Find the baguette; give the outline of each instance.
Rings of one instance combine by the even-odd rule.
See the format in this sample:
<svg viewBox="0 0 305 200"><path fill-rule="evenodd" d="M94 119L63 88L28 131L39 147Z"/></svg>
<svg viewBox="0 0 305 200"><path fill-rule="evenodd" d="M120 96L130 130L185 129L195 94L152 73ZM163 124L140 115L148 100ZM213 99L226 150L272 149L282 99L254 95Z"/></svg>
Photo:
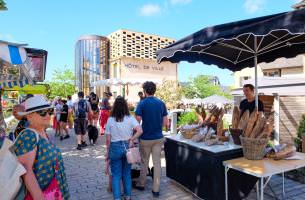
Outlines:
<svg viewBox="0 0 305 200"><path fill-rule="evenodd" d="M246 129L249 118L249 110L246 110L243 114L240 120L238 125L238 129L244 130Z"/></svg>
<svg viewBox="0 0 305 200"><path fill-rule="evenodd" d="M232 129L236 129L238 128L240 113L239 108L236 106L234 106L232 118Z"/></svg>
<svg viewBox="0 0 305 200"><path fill-rule="evenodd" d="M296 151L296 147L292 145L288 145L290 146L287 146L283 149L280 151L276 153L275 152L275 156L274 159L277 160L283 159L289 157L293 156L294 155Z"/></svg>
<svg viewBox="0 0 305 200"><path fill-rule="evenodd" d="M256 138L265 138L270 137L273 130L274 124L274 113L271 113L265 125L264 126L264 130L263 128L262 134L261 134Z"/></svg>
<svg viewBox="0 0 305 200"><path fill-rule="evenodd" d="M213 138L208 140L204 143L208 146L210 146L215 144L218 143L219 139L217 138Z"/></svg>
<svg viewBox="0 0 305 200"><path fill-rule="evenodd" d="M249 119L245 132L245 137L250 137L251 134L255 125L255 121L256 122L258 117L258 113L255 111L253 111L250 116Z"/></svg>
<svg viewBox="0 0 305 200"><path fill-rule="evenodd" d="M213 115L213 114L216 108L217 110L217 107L215 106L212 107L212 108L206 116L204 120L205 123L208 123Z"/></svg>
<svg viewBox="0 0 305 200"><path fill-rule="evenodd" d="M223 121L221 117L218 121L217 126L217 134L218 136L222 136L223 130Z"/></svg>
<svg viewBox="0 0 305 200"><path fill-rule="evenodd" d="M255 138L259 137L260 134L262 134L263 129L266 123L266 121L267 121L262 112L259 112L257 121L253 129L251 135L250 133L250 138Z"/></svg>

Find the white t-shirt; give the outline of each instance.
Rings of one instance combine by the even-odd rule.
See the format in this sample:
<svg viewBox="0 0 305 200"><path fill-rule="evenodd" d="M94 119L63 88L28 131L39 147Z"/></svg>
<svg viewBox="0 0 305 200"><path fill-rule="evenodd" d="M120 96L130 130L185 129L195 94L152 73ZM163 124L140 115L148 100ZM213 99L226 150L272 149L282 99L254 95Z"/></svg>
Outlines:
<svg viewBox="0 0 305 200"><path fill-rule="evenodd" d="M73 107L73 103L72 100L68 100L67 103L69 109Z"/></svg>
<svg viewBox="0 0 305 200"><path fill-rule="evenodd" d="M111 135L111 142L124 141L128 140L132 137L133 133L133 129L140 125L139 124L137 120L132 116L131 115L129 116L125 116L122 122L116 122L115 118L111 117L109 117L106 125L105 134Z"/></svg>

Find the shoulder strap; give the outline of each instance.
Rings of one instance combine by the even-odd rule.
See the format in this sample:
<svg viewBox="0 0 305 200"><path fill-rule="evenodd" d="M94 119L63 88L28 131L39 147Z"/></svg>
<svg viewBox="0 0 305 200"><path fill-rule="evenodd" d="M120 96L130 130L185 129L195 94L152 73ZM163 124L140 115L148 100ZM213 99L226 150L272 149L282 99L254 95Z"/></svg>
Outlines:
<svg viewBox="0 0 305 200"><path fill-rule="evenodd" d="M36 139L38 144L39 140L39 135L34 129L26 128L24 129L23 129L15 139L14 144L13 142L13 146L16 142L18 137L19 138L21 136L24 131L28 129L29 130L30 130L35 133Z"/></svg>

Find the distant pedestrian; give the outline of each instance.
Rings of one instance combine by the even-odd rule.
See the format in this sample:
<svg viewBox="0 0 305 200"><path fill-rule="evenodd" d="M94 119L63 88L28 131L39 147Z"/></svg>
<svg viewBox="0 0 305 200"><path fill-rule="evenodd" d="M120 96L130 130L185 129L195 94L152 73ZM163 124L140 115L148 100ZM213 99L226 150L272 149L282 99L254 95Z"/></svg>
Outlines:
<svg viewBox="0 0 305 200"><path fill-rule="evenodd" d="M143 88L146 98L139 103L136 110L136 117L139 122L142 121L143 134L141 135L140 140L141 165L141 171L138 186L137 184L135 188L139 190L144 190L150 155L152 155L153 165L154 166L153 173L153 185L152 192L154 197L158 197L160 189L161 165L161 152L163 141L162 127L167 125L167 110L165 104L159 99L154 96L156 91L156 87L155 83L146 81L143 85Z"/></svg>
<svg viewBox="0 0 305 200"><path fill-rule="evenodd" d="M112 187L113 195L115 200L121 200L121 179L124 187L124 196L125 200L130 200L131 196L132 185L131 176L131 164L127 163L126 153L127 149L133 146L134 140L139 137L142 133L141 127L137 121L134 117L130 115L127 103L123 97L119 96L115 100L111 114L107 122L105 133L106 133L106 137L107 153L106 158L110 158L110 162L112 177ZM133 135L135 129L136 133Z"/></svg>
<svg viewBox="0 0 305 200"><path fill-rule="evenodd" d="M60 136L60 118L62 107L62 103L61 98L58 98L56 102L55 103L55 128L56 126L55 131L55 136Z"/></svg>
<svg viewBox="0 0 305 200"><path fill-rule="evenodd" d="M87 146L86 140L85 137L87 131L88 121L88 115L90 111L91 113L90 103L86 100L84 98L84 93L82 92L78 92L78 101L74 103L73 107L75 115L74 125L75 133L77 136L77 150L82 150L82 148Z"/></svg>
<svg viewBox="0 0 305 200"><path fill-rule="evenodd" d="M143 92L139 91L141 92L138 92L138 95L140 99L140 101L144 100L145 96L144 96Z"/></svg>
<svg viewBox="0 0 305 200"><path fill-rule="evenodd" d="M66 100L62 100L62 108L60 118L60 140L66 139L70 137L69 134L68 127L67 129L68 119L68 113L69 109L67 103L67 101Z"/></svg>
<svg viewBox="0 0 305 200"><path fill-rule="evenodd" d="M110 92L104 92L105 96L102 101L101 104L100 121L100 129L101 135L104 135L105 131L105 126L107 121L109 117L109 115L111 108L109 101L109 100L112 96L112 93Z"/></svg>
<svg viewBox="0 0 305 200"><path fill-rule="evenodd" d="M67 96L67 100L68 110L69 108L68 113L68 123L69 129L72 129L73 127L73 120L74 122L73 114L74 116L73 111L73 104L71 95L69 95Z"/></svg>
<svg viewBox="0 0 305 200"><path fill-rule="evenodd" d="M93 92L91 92L90 95L89 101L91 106L92 112L91 114L90 112L90 117L89 122L90 124L95 126L96 128L97 126L97 124L99 116L99 97Z"/></svg>

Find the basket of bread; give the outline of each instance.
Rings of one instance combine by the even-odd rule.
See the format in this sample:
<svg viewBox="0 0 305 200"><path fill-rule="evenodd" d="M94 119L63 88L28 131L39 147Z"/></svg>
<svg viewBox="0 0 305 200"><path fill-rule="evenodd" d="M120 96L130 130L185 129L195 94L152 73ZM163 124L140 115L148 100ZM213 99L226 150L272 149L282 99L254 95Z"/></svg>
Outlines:
<svg viewBox="0 0 305 200"><path fill-rule="evenodd" d="M223 127L223 123L222 118L224 114L224 112L223 108L220 108L216 106L212 106L210 110L206 115L201 109L201 113L196 110L197 114L199 114L203 113L205 114L202 114L202 121L201 126L199 129L199 133L193 136L191 139L194 142L202 142L207 145L209 146L213 145L222 144L227 141L228 141L229 138L225 135L225 131Z"/></svg>
<svg viewBox="0 0 305 200"><path fill-rule="evenodd" d="M190 139L195 135L199 133L199 129L200 125L196 124L191 124L193 125L185 125L180 128L180 132L182 136L186 139Z"/></svg>
<svg viewBox="0 0 305 200"><path fill-rule="evenodd" d="M248 110L244 111L240 119L239 120L240 112L238 107L234 107L232 121L232 128L230 131L235 144L238 143L238 137L239 137L241 144L243 148L244 157L250 160L258 160L262 159L265 155L265 149L273 130L274 120L274 114L272 113L267 119L262 112L253 111L250 115ZM239 132L236 130L240 130ZM240 136L237 135L240 134Z"/></svg>

